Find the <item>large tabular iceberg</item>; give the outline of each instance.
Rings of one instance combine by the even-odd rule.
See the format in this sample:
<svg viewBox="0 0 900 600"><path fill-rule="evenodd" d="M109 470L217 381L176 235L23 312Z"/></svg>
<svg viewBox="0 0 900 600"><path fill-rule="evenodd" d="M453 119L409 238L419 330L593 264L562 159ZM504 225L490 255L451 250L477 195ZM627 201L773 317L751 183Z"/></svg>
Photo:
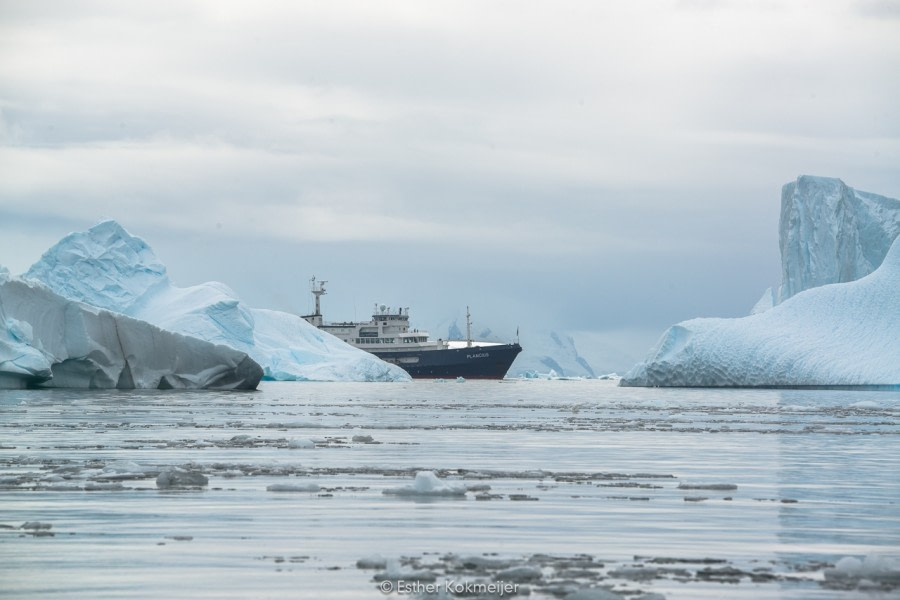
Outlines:
<svg viewBox="0 0 900 600"><path fill-rule="evenodd" d="M897 237L900 215L892 199L851 191L838 181L821 178L800 178L797 183L786 186L782 214L782 243L786 299L767 310L739 319L693 319L670 327L648 358L626 374L620 384L637 386L807 386L900 385L900 241ZM887 253L879 251L885 239L894 240ZM842 200L835 205L830 191L839 190ZM797 196L797 189L806 190L812 197ZM818 284L832 280L846 283ZM875 267L870 274L852 281Z"/></svg>
<svg viewBox="0 0 900 600"><path fill-rule="evenodd" d="M406 372L317 329L298 316L282 312L250 308L244 305L230 288L216 281L185 288L172 285L164 266L144 241L130 234L114 221L104 221L85 232L72 233L53 246L24 276L46 285L62 296L152 323L161 328L217 344L226 345L246 353L261 365L267 378L282 380L355 381L397 381L410 379Z"/></svg>
<svg viewBox="0 0 900 600"><path fill-rule="evenodd" d="M4 326L0 332L0 388L16 388L33 386L83 388L154 388L255 389L263 374L261 367L243 352L163 330L146 322L63 298L40 284L13 279L4 271L0 276L0 321Z"/></svg>

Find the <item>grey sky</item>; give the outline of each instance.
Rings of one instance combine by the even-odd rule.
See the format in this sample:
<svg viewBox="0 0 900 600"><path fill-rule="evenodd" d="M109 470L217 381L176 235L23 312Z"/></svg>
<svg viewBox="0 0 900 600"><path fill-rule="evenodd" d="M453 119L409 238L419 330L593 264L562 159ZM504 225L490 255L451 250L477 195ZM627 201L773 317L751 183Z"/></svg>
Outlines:
<svg viewBox="0 0 900 600"><path fill-rule="evenodd" d="M307 309L307 279L314 274L331 281L326 307L333 318L364 317L375 301L409 307L424 327L472 307L480 324L502 331L551 327L584 333L578 349L617 370L652 343L667 325L687 317L743 315L779 276L777 230L780 186L802 173L836 176L855 188L900 197L900 3L891 1L395 2L12 2L0 1L0 264L21 273L61 236L110 216L151 243L179 285L223 280L250 304L301 312Z"/></svg>

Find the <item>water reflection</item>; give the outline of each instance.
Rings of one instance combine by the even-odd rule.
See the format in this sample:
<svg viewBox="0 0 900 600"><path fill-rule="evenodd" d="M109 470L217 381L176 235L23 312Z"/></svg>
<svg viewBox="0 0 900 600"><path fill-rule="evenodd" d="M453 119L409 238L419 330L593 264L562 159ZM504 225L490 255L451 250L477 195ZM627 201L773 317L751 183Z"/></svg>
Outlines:
<svg viewBox="0 0 900 600"><path fill-rule="evenodd" d="M900 394L892 392L862 393L855 391L824 390L802 392L780 391L780 407L790 417L803 424L800 432L777 435L779 457L777 474L780 495L797 503L782 503L779 510L779 540L783 548L782 554L792 560L836 560L847 555L863 556L879 552L897 552L900 547L900 479L896 476L900 446L897 428L900 405Z"/></svg>

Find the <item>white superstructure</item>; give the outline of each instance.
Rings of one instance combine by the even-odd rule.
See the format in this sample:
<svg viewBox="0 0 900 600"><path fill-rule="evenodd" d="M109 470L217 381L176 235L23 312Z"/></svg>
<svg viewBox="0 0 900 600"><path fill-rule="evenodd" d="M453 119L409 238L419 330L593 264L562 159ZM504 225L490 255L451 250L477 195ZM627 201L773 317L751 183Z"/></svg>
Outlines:
<svg viewBox="0 0 900 600"><path fill-rule="evenodd" d="M321 312L320 297L326 294L325 287L326 281L317 280L314 276L310 281L311 291L315 298L315 314L303 316L311 324L335 336L349 344L371 352L444 350L450 348L495 346L500 344L481 342L476 343L471 340L471 324L470 315L467 306L467 341L429 340L429 332L409 327L409 307L393 308L383 304L375 304L371 320L366 322L340 322L326 323Z"/></svg>

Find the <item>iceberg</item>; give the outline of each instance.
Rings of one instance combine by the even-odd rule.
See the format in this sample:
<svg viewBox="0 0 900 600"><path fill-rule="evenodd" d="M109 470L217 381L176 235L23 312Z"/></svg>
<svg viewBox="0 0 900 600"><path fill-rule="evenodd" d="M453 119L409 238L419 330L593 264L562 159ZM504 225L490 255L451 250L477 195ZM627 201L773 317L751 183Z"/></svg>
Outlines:
<svg viewBox="0 0 900 600"><path fill-rule="evenodd" d="M537 377L546 376L551 378L558 377L566 377L595 378L596 374L585 358L580 355L576 347L574 339L569 335L555 331L540 331L523 335L523 350L514 362L510 370L511 376Z"/></svg>
<svg viewBox="0 0 900 600"><path fill-rule="evenodd" d="M782 283L778 288L767 290L752 312L760 312L787 299L804 290L827 284L854 281L874 271L881 263L900 231L900 200L852 189L839 179L804 175L782 187L779 237L782 262Z"/></svg>
<svg viewBox="0 0 900 600"><path fill-rule="evenodd" d="M596 373L586 359L579 354L575 341L570 335L552 330L540 330L522 333L521 340L523 351L516 357L506 377L545 378L596 378ZM447 320L432 329L437 331L447 329L447 340L465 340L465 336L454 318L447 326ZM479 341L502 343L507 343L508 339L494 333L490 328L486 328L473 337Z"/></svg>
<svg viewBox="0 0 900 600"><path fill-rule="evenodd" d="M689 320L671 327L663 336L649 358L629 371L619 383L624 386L827 386L900 385L900 268L900 241L895 240L878 268L868 275L855 281L825 285L801 291L766 311L738 319L706 318Z"/></svg>
<svg viewBox="0 0 900 600"><path fill-rule="evenodd" d="M146 321L166 330L233 348L247 354L262 366L265 378L279 380L353 381L405 381L410 379L406 372L315 328L299 316L277 311L247 307L228 286L216 281L184 288L172 285L166 269L146 242L130 234L115 221L107 220L85 231L69 234L49 250L23 276L42 283L60 295L70 299Z"/></svg>
<svg viewBox="0 0 900 600"><path fill-rule="evenodd" d="M0 330L0 388L19 388L48 381L52 376L51 362L49 357L35 347L32 326L28 323L7 315L4 301L10 278L8 270L4 267L0 267L0 322L4 326Z"/></svg>
<svg viewBox="0 0 900 600"><path fill-rule="evenodd" d="M151 324L120 314L66 299L40 284L9 277L5 269L0 278L0 321L4 326L0 332L0 388L32 387L125 388L255 389L263 374L262 368L244 352L163 330Z"/></svg>

